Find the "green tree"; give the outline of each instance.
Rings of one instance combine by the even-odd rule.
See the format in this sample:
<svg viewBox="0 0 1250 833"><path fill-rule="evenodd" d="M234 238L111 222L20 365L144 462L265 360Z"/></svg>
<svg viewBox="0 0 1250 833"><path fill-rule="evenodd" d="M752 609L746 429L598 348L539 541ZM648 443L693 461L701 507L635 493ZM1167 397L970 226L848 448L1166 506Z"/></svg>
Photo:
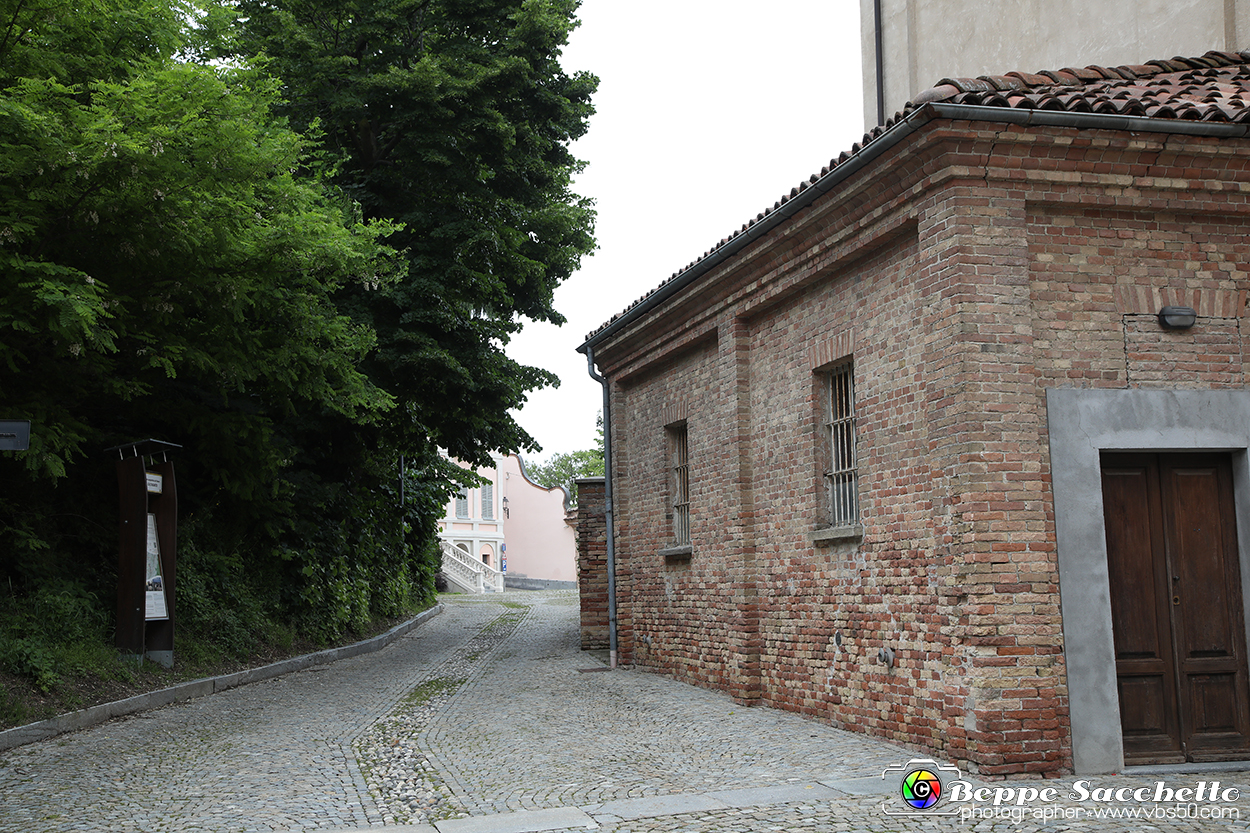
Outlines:
<svg viewBox="0 0 1250 833"><path fill-rule="evenodd" d="M350 288L367 294L397 281L403 266L376 243L393 225L362 221L348 202L297 170L317 163L308 145L272 113L278 87L268 76L247 65L223 68L172 60L175 49L186 45L177 9L98 0L77 11L61 4L42 7L8 3L9 29L0 48L0 259L6 280L0 286L0 358L5 372L0 389L9 412L30 417L38 425L23 461L33 471L58 478L76 456L98 451L98 444L150 427L205 446L203 458L214 479L244 497L272 482L285 452L269 443L274 420L311 406L357 420L386 412L393 401L357 367L376 342L372 331L340 312L333 297Z"/></svg>
<svg viewBox="0 0 1250 833"><path fill-rule="evenodd" d="M577 503L577 489L575 481L579 477L604 476L604 463L602 453L594 450L584 450L568 453L557 453L543 463L537 464L525 463L525 471L529 478L540 485L550 488L561 486L568 490L573 504Z"/></svg>
<svg viewBox="0 0 1250 833"><path fill-rule="evenodd" d="M406 453L427 455L431 445L466 463L488 466L490 450L517 451L537 448L508 412L524 403L527 392L558 381L550 372L513 362L504 350L525 319L563 323L552 303L553 292L593 247L591 205L570 191L570 178L581 167L567 146L586 129L597 79L585 73L567 74L559 64L560 51L575 23L576 0L240 0L236 54L265 57L271 70L284 81L285 112L298 129L320 124L328 148L345 160L335 181L364 207L365 217L392 220L404 226L387 240L407 257L407 277L376 292L350 287L338 295L339 307L378 334L378 345L364 365L370 380L399 404L379 426L378 444Z"/></svg>
<svg viewBox="0 0 1250 833"><path fill-rule="evenodd" d="M99 452L121 441L151 436L184 444L178 463L182 514L228 564L243 564L271 601L331 634L432 584L433 570L405 543L404 528L425 527L444 499L429 483L407 489L405 506L398 507L399 476L391 458L359 460L360 438L397 408L395 398L371 380L362 365L379 345L369 320L351 316L340 301L392 292L408 262L378 240L398 231L390 220L364 218L360 206L332 184L313 123L300 136L274 108L281 102L278 82L253 62L197 62L196 50L211 45L212 26L188 27L200 10L179 2L0 0L0 394L5 416L33 420L30 451L0 455L0 481L9 486L0 509L0 572L18 592L61 580L90 582L101 599L111 596L116 542L111 465ZM317 471L307 463L343 449L350 471ZM410 472L436 471L437 459L413 458ZM333 437L320 430L329 421L346 429Z"/></svg>
<svg viewBox="0 0 1250 833"><path fill-rule="evenodd" d="M6 416L33 420L31 451L0 455L0 482L20 485L0 507L0 569L19 591L62 579L85 582L102 599L112 594L115 530L111 462L97 454L103 447L148 436L179 442L179 500L188 533L186 587L216 587L203 612L235 605L232 586L255 589L244 601L327 637L431 593L439 556L429 548L443 505L464 474L438 454L483 464L491 451L535 447L507 413L554 376L508 359L505 346L524 320L561 321L551 295L592 247L592 207L568 189L578 165L567 145L585 130L595 78L563 73L558 60L577 6L570 0L391 0L383 2L219 0L0 0L0 396Z"/></svg>
<svg viewBox="0 0 1250 833"><path fill-rule="evenodd" d="M410 469L408 493L444 495L463 475L446 467L439 451L470 465L490 465L490 452L537 448L510 415L532 390L559 381L548 371L519 364L507 356L506 345L526 320L564 322L552 303L554 290L593 248L591 204L570 191L571 177L580 167L568 144L585 132L597 79L584 73L569 75L559 65L560 50L575 25L576 0L238 0L231 56L260 59L283 82L284 113L295 128L321 130L327 153L341 162L333 182L363 206L364 217L402 225L385 242L404 253L405 277L370 291L348 286L336 294L337 307L377 336L377 345L359 366L396 406L364 427L331 412L306 415L294 445L303 450L293 471L309 498L301 503L307 538L335 534L322 550L339 553L352 541L368 540L371 528L394 528L399 522L392 504L370 504L365 496L385 492L401 459ZM440 512L403 506L409 545L433 540ZM343 556L304 561L303 569L324 576L328 561L339 565L323 585L336 593L345 585ZM320 522L323 505L345 515L343 533Z"/></svg>

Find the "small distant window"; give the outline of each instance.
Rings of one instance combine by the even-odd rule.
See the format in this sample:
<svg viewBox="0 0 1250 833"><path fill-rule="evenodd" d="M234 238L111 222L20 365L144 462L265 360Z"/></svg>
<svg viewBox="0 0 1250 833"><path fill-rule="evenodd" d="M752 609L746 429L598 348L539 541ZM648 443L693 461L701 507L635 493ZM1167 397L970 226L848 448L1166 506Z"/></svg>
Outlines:
<svg viewBox="0 0 1250 833"><path fill-rule="evenodd" d="M469 518L469 496L467 488L462 488L456 498L455 503L455 513L457 518Z"/></svg>
<svg viewBox="0 0 1250 833"><path fill-rule="evenodd" d="M690 482L687 425L681 424L668 428L670 453L672 509L672 531L674 543L681 545L690 544Z"/></svg>
<svg viewBox="0 0 1250 833"><path fill-rule="evenodd" d="M858 485L858 473L856 453L856 430L854 406L854 383L853 364L849 362L827 372L825 434L827 442L825 476L827 487L829 520L832 527L848 527L859 523Z"/></svg>
<svg viewBox="0 0 1250 833"><path fill-rule="evenodd" d="M482 485L481 492L481 518L488 520L494 520L493 507L493 484L489 484Z"/></svg>

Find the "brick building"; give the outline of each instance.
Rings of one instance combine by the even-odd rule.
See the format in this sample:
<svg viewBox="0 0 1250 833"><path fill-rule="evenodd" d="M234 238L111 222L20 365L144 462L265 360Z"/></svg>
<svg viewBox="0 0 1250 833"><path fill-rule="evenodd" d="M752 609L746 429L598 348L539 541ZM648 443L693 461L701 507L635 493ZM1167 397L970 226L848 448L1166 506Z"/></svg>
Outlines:
<svg viewBox="0 0 1250 833"><path fill-rule="evenodd" d="M1250 405L1246 307L1250 276L1250 53L1209 53L1203 58L943 81L776 204L588 337L583 345L609 386L617 624L621 661L927 750L986 776L1113 772L1130 763L1250 759L1244 584L1250 577Z"/></svg>

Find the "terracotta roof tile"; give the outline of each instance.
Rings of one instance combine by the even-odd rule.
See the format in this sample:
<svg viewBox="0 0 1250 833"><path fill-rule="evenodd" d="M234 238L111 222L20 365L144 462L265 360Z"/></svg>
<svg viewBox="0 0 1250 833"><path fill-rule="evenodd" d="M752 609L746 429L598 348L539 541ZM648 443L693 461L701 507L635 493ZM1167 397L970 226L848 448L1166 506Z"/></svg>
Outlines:
<svg viewBox="0 0 1250 833"><path fill-rule="evenodd" d="M1091 65L1088 69L1098 73L1102 78L1109 79L1119 79L1127 77L1118 70L1106 67Z"/></svg>
<svg viewBox="0 0 1250 833"><path fill-rule="evenodd" d="M798 186L711 249L587 336L588 341L662 288L733 241L837 168L850 160L893 125L922 106L936 102L994 107L1119 115L1181 120L1250 123L1250 51L1237 53L1213 51L1199 57L1149 61L1142 65L1073 67L1029 73L1018 71L976 78L944 78L910 102L883 125L874 128L850 149L830 161L820 172Z"/></svg>
<svg viewBox="0 0 1250 833"><path fill-rule="evenodd" d="M1104 75L1093 67L1088 68L1064 68L1058 72L1073 76L1081 81L1100 81L1105 79Z"/></svg>
<svg viewBox="0 0 1250 833"><path fill-rule="evenodd" d="M1062 85L1073 86L1080 85L1081 81L1077 76L1065 71L1057 71L1041 70L1040 74L1050 79L1052 83Z"/></svg>
<svg viewBox="0 0 1250 833"><path fill-rule="evenodd" d="M944 82L919 94L911 103L915 106L919 106L929 102L946 100L956 95L961 92L960 88L952 83Z"/></svg>
<svg viewBox="0 0 1250 833"><path fill-rule="evenodd" d="M1082 112L1112 113L1187 120L1243 122L1250 97L1250 53L1212 52L1200 57L1150 61L1146 64L1110 68L1094 66L1047 71L1033 74L1017 72L977 79L945 79L932 91L917 98L908 108L939 100L951 103ZM1009 84L1010 92L1002 94Z"/></svg>

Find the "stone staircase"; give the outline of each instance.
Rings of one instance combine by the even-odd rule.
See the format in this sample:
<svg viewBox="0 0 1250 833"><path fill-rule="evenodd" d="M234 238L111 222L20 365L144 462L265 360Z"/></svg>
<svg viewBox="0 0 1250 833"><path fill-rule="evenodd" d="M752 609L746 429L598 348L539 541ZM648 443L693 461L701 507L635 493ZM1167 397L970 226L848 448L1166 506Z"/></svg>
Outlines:
<svg viewBox="0 0 1250 833"><path fill-rule="evenodd" d="M444 540L439 541L442 554L442 571L451 585L461 592L475 594L504 591L504 574Z"/></svg>

